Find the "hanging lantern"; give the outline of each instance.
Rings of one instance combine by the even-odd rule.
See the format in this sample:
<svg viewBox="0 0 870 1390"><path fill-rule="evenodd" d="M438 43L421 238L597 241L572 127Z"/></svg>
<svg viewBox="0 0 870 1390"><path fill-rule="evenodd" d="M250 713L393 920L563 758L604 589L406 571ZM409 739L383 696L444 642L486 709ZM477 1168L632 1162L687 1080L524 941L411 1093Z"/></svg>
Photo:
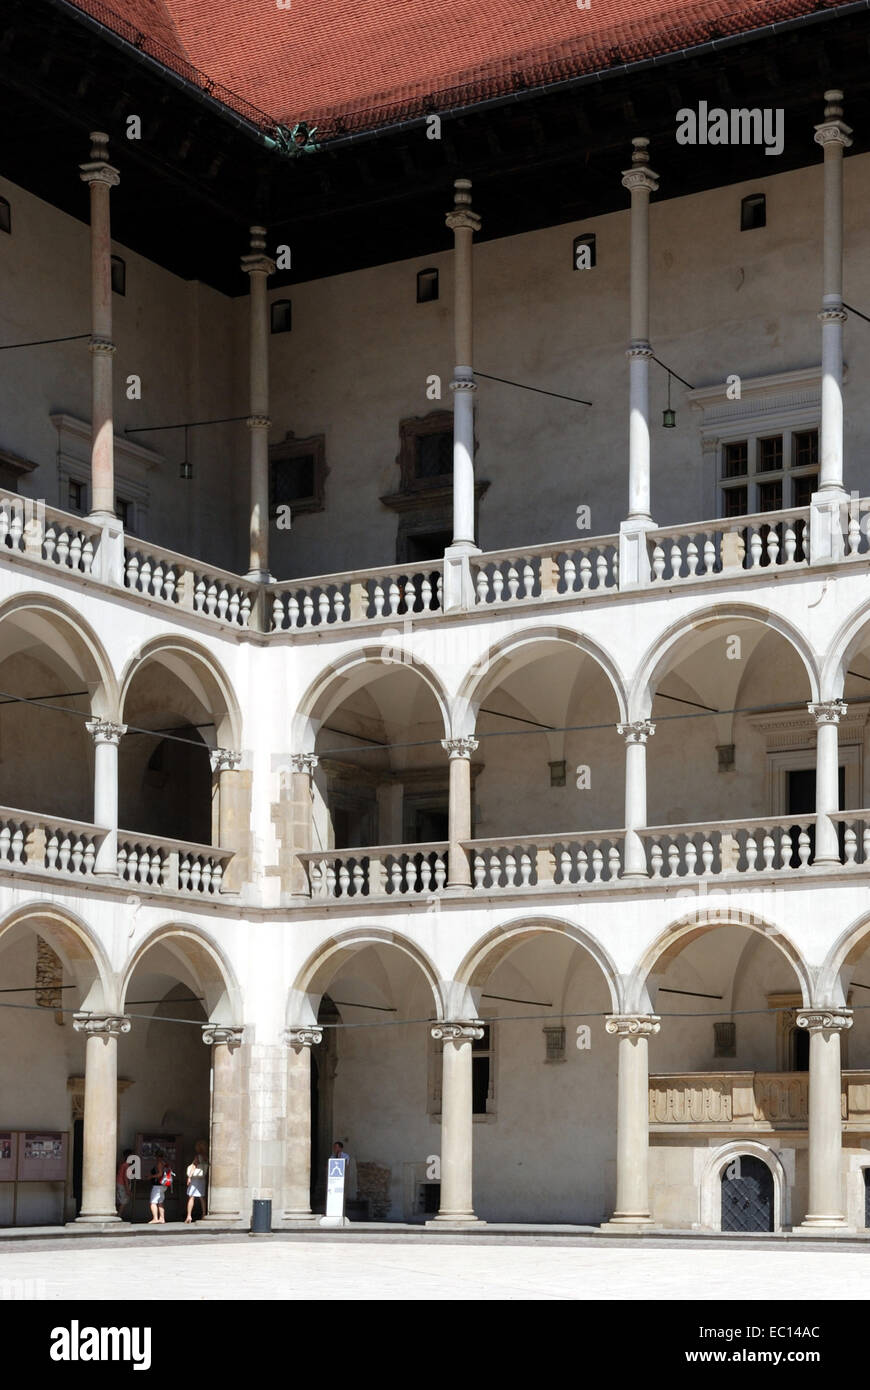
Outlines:
<svg viewBox="0 0 870 1390"><path fill-rule="evenodd" d="M185 439L184 458L180 465L180 478L184 480L190 480L193 476L193 467L188 458L188 429L185 425Z"/></svg>
<svg viewBox="0 0 870 1390"><path fill-rule="evenodd" d="M667 407L663 412L662 425L666 428L674 428L676 424L676 414L671 405L671 398L670 394L671 388L671 375L669 371L668 376L668 396Z"/></svg>

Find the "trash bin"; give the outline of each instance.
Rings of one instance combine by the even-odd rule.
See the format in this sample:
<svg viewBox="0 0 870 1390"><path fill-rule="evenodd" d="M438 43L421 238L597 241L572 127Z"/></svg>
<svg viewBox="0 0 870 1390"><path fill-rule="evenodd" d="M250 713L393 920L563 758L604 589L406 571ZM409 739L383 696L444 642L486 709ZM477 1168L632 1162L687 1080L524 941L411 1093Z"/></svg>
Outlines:
<svg viewBox="0 0 870 1390"><path fill-rule="evenodd" d="M252 1220L250 1234L271 1234L271 1212L272 1204L270 1199L255 1199L253 1203Z"/></svg>

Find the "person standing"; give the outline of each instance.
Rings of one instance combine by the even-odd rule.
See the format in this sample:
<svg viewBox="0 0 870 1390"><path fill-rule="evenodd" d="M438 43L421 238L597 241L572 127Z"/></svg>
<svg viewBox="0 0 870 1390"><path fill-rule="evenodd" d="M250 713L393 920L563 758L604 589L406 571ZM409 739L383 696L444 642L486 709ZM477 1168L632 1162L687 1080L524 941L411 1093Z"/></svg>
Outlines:
<svg viewBox="0 0 870 1390"><path fill-rule="evenodd" d="M165 1210L164 1206L166 1193L171 1186L174 1174L162 1150L157 1150L155 1157L155 1164L151 1172L152 1185L150 1196L150 1206L152 1214L152 1219L148 1224L165 1224Z"/></svg>
<svg viewBox="0 0 870 1390"><path fill-rule="evenodd" d="M125 1211L130 1201L131 1194L130 1161L134 1156L133 1151L125 1151L124 1156L118 1168L116 1175L116 1206L118 1215L123 1221Z"/></svg>
<svg viewBox="0 0 870 1390"><path fill-rule="evenodd" d="M194 1205L198 1199L201 1207L201 1215L205 1216L205 1189L208 1167L207 1152L205 1142L200 1139L195 1145L194 1158L187 1168L187 1213L185 1219L185 1224L192 1224Z"/></svg>

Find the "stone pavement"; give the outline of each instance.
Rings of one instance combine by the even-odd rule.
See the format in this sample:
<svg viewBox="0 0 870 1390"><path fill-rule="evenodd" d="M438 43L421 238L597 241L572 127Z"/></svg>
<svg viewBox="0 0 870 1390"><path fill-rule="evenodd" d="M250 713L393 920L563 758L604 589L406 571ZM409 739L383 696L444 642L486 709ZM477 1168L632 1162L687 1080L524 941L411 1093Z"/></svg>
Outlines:
<svg viewBox="0 0 870 1390"><path fill-rule="evenodd" d="M423 1242L264 1237L178 1237L169 1234L25 1245L0 1242L0 1299L88 1300L163 1299L304 1300L616 1300L635 1299L782 1300L867 1299L870 1295L870 1249L851 1246L834 1249L724 1247L720 1242L653 1246L646 1240L566 1245L541 1239L521 1243Z"/></svg>

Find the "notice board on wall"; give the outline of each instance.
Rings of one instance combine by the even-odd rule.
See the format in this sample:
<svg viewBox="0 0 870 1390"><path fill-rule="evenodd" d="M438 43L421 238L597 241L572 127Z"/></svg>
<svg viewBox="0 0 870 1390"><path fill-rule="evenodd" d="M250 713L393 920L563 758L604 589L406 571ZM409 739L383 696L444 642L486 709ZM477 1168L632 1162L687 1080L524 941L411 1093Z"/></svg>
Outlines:
<svg viewBox="0 0 870 1390"><path fill-rule="evenodd" d="M152 1133L137 1133L135 1150L141 1161L141 1177L147 1180L158 1152L161 1151L174 1172L178 1173L177 1155L181 1145L181 1135Z"/></svg>
<svg viewBox="0 0 870 1390"><path fill-rule="evenodd" d="M14 1181L16 1177L17 1166L18 1136L17 1132L9 1131L0 1131L0 1181Z"/></svg>
<svg viewBox="0 0 870 1390"><path fill-rule="evenodd" d="M65 1181L67 1174L67 1132L25 1131L18 1134L18 1148L17 1176L20 1181Z"/></svg>

